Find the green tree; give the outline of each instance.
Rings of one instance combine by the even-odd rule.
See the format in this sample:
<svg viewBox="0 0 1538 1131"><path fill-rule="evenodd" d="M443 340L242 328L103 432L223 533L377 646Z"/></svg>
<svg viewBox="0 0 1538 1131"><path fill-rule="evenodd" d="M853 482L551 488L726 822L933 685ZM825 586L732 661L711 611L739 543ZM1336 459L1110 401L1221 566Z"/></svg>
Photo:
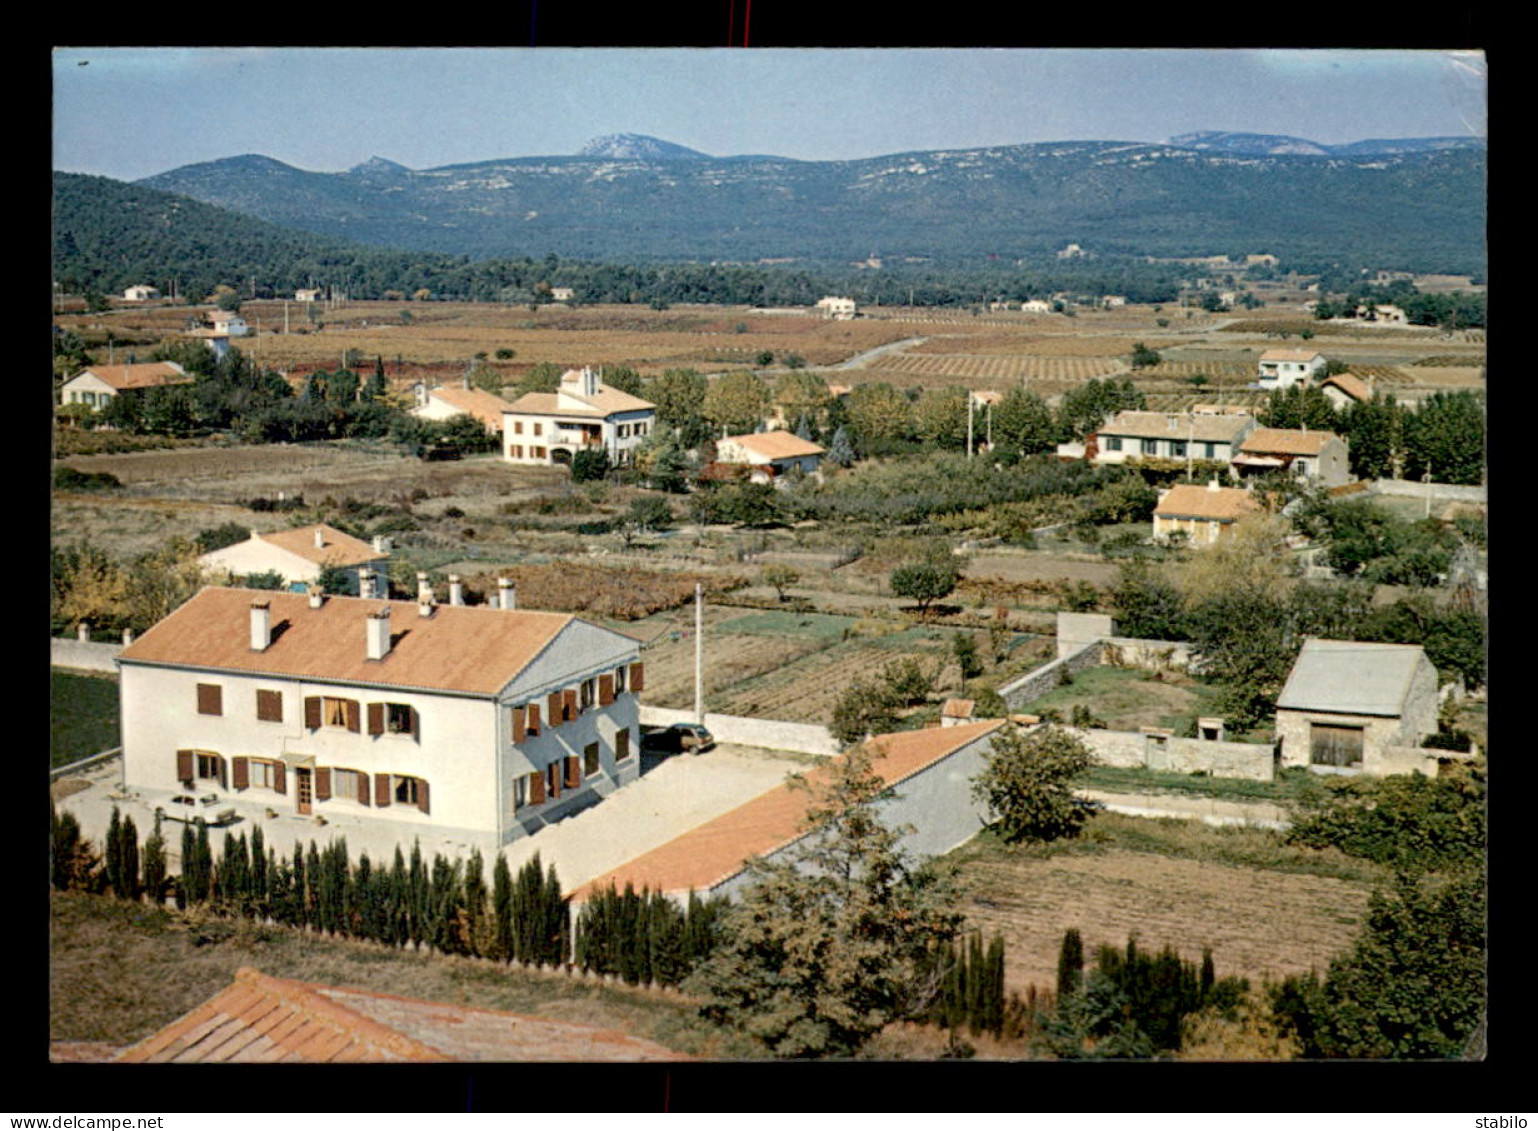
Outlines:
<svg viewBox="0 0 1538 1131"><path fill-rule="evenodd" d="M167 863L161 816L157 813L153 830L144 847L143 869L144 893L152 904L159 906L164 902L167 873Z"/></svg>
<svg viewBox="0 0 1538 1131"><path fill-rule="evenodd" d="M841 745L847 746L861 741L868 735L890 732L896 728L898 700L888 685L882 682L868 684L857 680L848 685L835 703L832 713L829 729Z"/></svg>
<svg viewBox="0 0 1538 1131"><path fill-rule="evenodd" d="M889 577L889 585L894 596L916 601L921 615L927 614L930 605L953 593L960 580L960 572L953 562L931 560L905 563L893 569Z"/></svg>
<svg viewBox="0 0 1538 1131"><path fill-rule="evenodd" d="M584 448L576 453L571 462L571 476L573 482L602 481L607 475L610 468L610 460L607 452L600 448Z"/></svg>
<svg viewBox="0 0 1538 1131"><path fill-rule="evenodd" d="M949 878L929 865L912 862L898 846L906 830L890 830L881 820L880 803L890 794L871 768L871 754L860 748L840 760L827 784L814 790L804 826L806 835L778 859L752 862L752 881L723 918L724 940L684 983L685 991L701 1000L701 1014L715 1023L735 1027L779 1058L850 1056L890 1022L926 1013L938 988L931 977L934 953L957 936L962 919Z"/></svg>
<svg viewBox="0 0 1538 1131"><path fill-rule="evenodd" d="M1393 397L1377 394L1368 402L1352 402L1339 416L1339 430L1348 443L1348 455L1351 474L1358 479L1388 478L1393 475L1396 462L1403 456L1403 413Z"/></svg>
<svg viewBox="0 0 1538 1131"><path fill-rule="evenodd" d="M763 583L775 589L778 600L783 602L786 598L786 590L797 583L800 579L800 573L789 565L774 563L764 567L762 574Z"/></svg>
<svg viewBox="0 0 1538 1131"><path fill-rule="evenodd" d="M947 387L923 392L913 406L914 431L916 438L922 442L944 448L963 449L967 440L968 406L969 394L965 388Z"/></svg>
<svg viewBox="0 0 1538 1131"><path fill-rule="evenodd" d="M1070 928L1065 932L1059 955L1057 970L1057 997L1061 1001L1071 996L1082 988L1084 975L1084 955L1082 939L1078 928Z"/></svg>
<svg viewBox="0 0 1538 1131"><path fill-rule="evenodd" d="M828 449L828 459L840 468L847 468L852 465L857 457L852 444L850 440L847 427L841 425L835 431Z"/></svg>
<svg viewBox="0 0 1538 1131"><path fill-rule="evenodd" d="M729 373L710 382L705 394L701 411L704 417L714 428L717 435L736 435L754 432L761 426L769 410L771 402L770 390L765 381L754 372Z"/></svg>
<svg viewBox="0 0 1538 1131"><path fill-rule="evenodd" d="M1131 366L1134 370L1156 366L1160 363L1162 359L1159 353L1146 347L1143 342L1135 342L1133 348L1130 361Z"/></svg>
<svg viewBox="0 0 1538 1131"><path fill-rule="evenodd" d="M1070 390L1063 395L1058 411L1059 432L1066 439L1084 440L1090 432L1097 430L1108 417L1121 410L1140 410L1146 408L1146 399L1129 378L1118 381L1113 378L1091 380Z"/></svg>
<svg viewBox="0 0 1538 1131"><path fill-rule="evenodd" d="M984 667L976 639L971 633L958 630L952 637L952 649L963 681L970 680L982 674Z"/></svg>
<svg viewBox="0 0 1538 1131"><path fill-rule="evenodd" d="M995 451L1011 459L1054 450L1059 440L1059 429L1050 409L1040 395L1028 389L1012 388L1006 392L992 412L992 432Z"/></svg>
<svg viewBox="0 0 1538 1131"><path fill-rule="evenodd" d="M1081 740L1059 727L1049 725L1024 735L1007 726L994 732L983 770L973 782L973 796L984 804L1006 842L1045 842L1077 835L1093 811L1093 805L1075 797L1073 782L1094 764L1094 756Z"/></svg>
<svg viewBox="0 0 1538 1131"><path fill-rule="evenodd" d="M887 383L863 383L855 386L847 396L848 426L861 451L868 453L872 445L883 445L910 438L913 430L913 415L911 403L900 391Z"/></svg>
<svg viewBox="0 0 1538 1131"><path fill-rule="evenodd" d="M1454 393L1434 393L1405 418L1403 426L1404 461L1403 476L1418 480L1429 472L1433 481L1452 484L1477 485L1484 482L1485 444L1485 422L1482 404L1471 392L1462 391Z"/></svg>
<svg viewBox="0 0 1538 1131"><path fill-rule="evenodd" d="M712 437L711 428L702 411L709 381L694 369L668 369L645 384L643 397L655 405L655 416L659 428L653 431L652 436L664 428L675 430L677 444L684 450L695 450Z"/></svg>

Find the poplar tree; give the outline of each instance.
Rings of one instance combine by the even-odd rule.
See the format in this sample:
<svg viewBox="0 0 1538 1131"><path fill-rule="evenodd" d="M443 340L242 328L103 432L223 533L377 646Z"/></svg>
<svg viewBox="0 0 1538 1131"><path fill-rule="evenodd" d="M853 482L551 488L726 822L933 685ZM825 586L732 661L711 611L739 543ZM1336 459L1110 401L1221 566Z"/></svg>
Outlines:
<svg viewBox="0 0 1538 1131"><path fill-rule="evenodd" d="M474 847L465 865L462 898L466 921L464 947L469 954L487 955L493 947L487 936L487 897L483 859L479 849Z"/></svg>
<svg viewBox="0 0 1538 1131"><path fill-rule="evenodd" d="M268 860L264 837L260 825L252 828L250 843L250 878L249 893L250 905L254 914L259 917L265 917L268 913L270 905L270 897Z"/></svg>
<svg viewBox="0 0 1538 1131"><path fill-rule="evenodd" d="M505 962L511 960L514 954L513 895L512 876L504 856L499 851L493 873L492 912L492 945L490 957Z"/></svg>
<svg viewBox="0 0 1538 1131"><path fill-rule="evenodd" d="M157 907L163 905L167 870L167 864L161 817L157 813L153 830L144 847L143 871L145 892L150 902Z"/></svg>
<svg viewBox="0 0 1538 1131"><path fill-rule="evenodd" d="M120 832L121 842L120 854L121 860L121 875L123 886L120 893L123 898L138 901L141 892L140 873L140 856L137 830L131 815L124 817Z"/></svg>
<svg viewBox="0 0 1538 1131"><path fill-rule="evenodd" d="M121 826L121 820L118 808L113 805L105 846L105 870L107 882L115 896L123 899L124 895Z"/></svg>
<svg viewBox="0 0 1538 1131"><path fill-rule="evenodd" d="M181 839L181 869L175 892L175 902L178 910L185 910L190 900L191 889L196 867L196 845L192 826L183 824Z"/></svg>

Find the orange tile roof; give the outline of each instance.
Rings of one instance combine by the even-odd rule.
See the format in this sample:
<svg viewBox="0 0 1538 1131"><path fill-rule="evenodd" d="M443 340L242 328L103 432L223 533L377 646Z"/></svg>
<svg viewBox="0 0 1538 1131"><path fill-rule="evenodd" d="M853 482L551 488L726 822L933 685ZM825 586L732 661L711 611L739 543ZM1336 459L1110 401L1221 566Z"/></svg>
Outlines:
<svg viewBox="0 0 1538 1131"><path fill-rule="evenodd" d="M1366 402L1372 400L1372 391L1365 381L1355 375L1347 373L1332 375L1321 382L1321 387L1328 385L1334 385L1349 397L1360 402Z"/></svg>
<svg viewBox="0 0 1538 1131"><path fill-rule="evenodd" d="M621 1032L581 1024L277 978L243 966L232 985L201 1006L113 1058L122 1063L186 1063L532 1061L634 1061L687 1060L691 1058Z"/></svg>
<svg viewBox="0 0 1538 1131"><path fill-rule="evenodd" d="M89 375L94 376L117 390L124 390L192 382L193 378L174 363L162 361L124 365L93 366L81 371L75 378Z"/></svg>
<svg viewBox="0 0 1538 1131"><path fill-rule="evenodd" d="M1240 413L1167 413L1132 410L1124 410L1115 414L1098 429L1098 435L1190 441L1231 443L1250 423L1248 415Z"/></svg>
<svg viewBox="0 0 1538 1131"><path fill-rule="evenodd" d="M209 586L123 649L118 658L125 663L161 664L357 684L409 687L490 696L501 690L577 618L567 614L470 606L438 605L430 617L420 617L416 602L331 596L318 609L310 608L307 595ZM367 614L386 606L392 610L392 648L382 660L367 660L365 626ZM250 648L250 605L256 598L269 602L273 640L265 651Z"/></svg>
<svg viewBox="0 0 1538 1131"><path fill-rule="evenodd" d="M324 566L344 567L389 558L389 553L375 550L372 545L325 524L313 524L280 531L257 535L260 540ZM314 534L318 529L321 533L323 545L316 547Z"/></svg>
<svg viewBox="0 0 1538 1131"><path fill-rule="evenodd" d="M1318 455L1328 441L1339 439L1334 433L1326 431L1310 431L1269 428L1259 428L1248 435L1240 445L1240 452L1261 454Z"/></svg>
<svg viewBox="0 0 1538 1131"><path fill-rule="evenodd" d="M611 886L622 890L626 884L661 892L708 891L741 872L751 858L761 857L798 839L805 831L802 826L812 795L784 784L587 883L571 896L578 903ZM890 787L1004 725L1001 719L877 736L870 741L877 755L872 764L873 771ZM814 790L833 778L837 758L803 775Z"/></svg>
<svg viewBox="0 0 1538 1131"><path fill-rule="evenodd" d="M789 459L824 454L825 449L815 443L802 439L791 432L781 430L738 435L723 438L719 443L735 443L767 459Z"/></svg>
<svg viewBox="0 0 1538 1131"><path fill-rule="evenodd" d="M1155 508L1155 515L1167 518L1188 518L1231 521L1250 513L1263 510L1249 491L1233 488L1212 488L1198 485L1180 484L1171 489Z"/></svg>
<svg viewBox="0 0 1538 1131"><path fill-rule="evenodd" d="M617 389L600 386L598 393L591 396L580 395L565 387L558 393L526 393L506 407L504 411L541 415L564 415L604 417L618 413L654 409L653 404ZM560 404L562 397L576 399L585 408Z"/></svg>
<svg viewBox="0 0 1538 1131"><path fill-rule="evenodd" d="M1276 348L1264 351L1261 356L1260 361L1283 361L1306 362L1323 356L1316 350Z"/></svg>
<svg viewBox="0 0 1538 1131"><path fill-rule="evenodd" d="M430 390L427 396L437 399L462 412L474 416L489 428L500 432L503 422L503 412L511 407L509 402L487 390L444 387Z"/></svg>

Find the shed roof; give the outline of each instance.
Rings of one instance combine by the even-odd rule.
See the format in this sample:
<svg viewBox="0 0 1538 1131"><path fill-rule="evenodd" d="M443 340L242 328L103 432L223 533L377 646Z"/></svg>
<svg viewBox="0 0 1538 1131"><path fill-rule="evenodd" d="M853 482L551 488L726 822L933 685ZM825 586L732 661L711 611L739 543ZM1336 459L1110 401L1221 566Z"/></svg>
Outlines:
<svg viewBox="0 0 1538 1131"><path fill-rule="evenodd" d="M114 1058L122 1063L298 1063L476 1061L643 1061L692 1059L655 1044L617 1031L569 1022L283 979L242 966L230 986L205 1003Z"/></svg>
<svg viewBox="0 0 1538 1131"><path fill-rule="evenodd" d="M310 608L307 595L209 586L122 650L120 662L170 665L368 685L398 686L488 696L499 692L577 618L567 614L475 606L438 605L429 617L420 617L417 602L329 596L319 608ZM382 660L367 659L366 622L368 615L387 606L392 612L392 647ZM250 606L256 598L269 602L272 641L264 651L251 650Z"/></svg>
<svg viewBox="0 0 1538 1131"><path fill-rule="evenodd" d="M1401 714L1416 671L1425 660L1424 650L1418 645L1370 643L1307 638L1276 703L1279 709L1393 717Z"/></svg>
<svg viewBox="0 0 1538 1131"><path fill-rule="evenodd" d="M813 797L809 793L782 785L583 885L572 897L578 903L611 886L667 892L708 891L741 872L752 858L761 857L798 839L805 833L802 823ZM988 720L961 725L881 735L869 740L876 755L871 768L888 785L894 785L1004 725L1004 720ZM837 758L805 774L806 781L815 788L830 781L837 769Z"/></svg>
<svg viewBox="0 0 1538 1131"><path fill-rule="evenodd" d="M767 459L780 459L797 458L824 454L825 449L813 442L801 439L792 432L776 430L767 432L737 435L723 438L720 444L733 443Z"/></svg>

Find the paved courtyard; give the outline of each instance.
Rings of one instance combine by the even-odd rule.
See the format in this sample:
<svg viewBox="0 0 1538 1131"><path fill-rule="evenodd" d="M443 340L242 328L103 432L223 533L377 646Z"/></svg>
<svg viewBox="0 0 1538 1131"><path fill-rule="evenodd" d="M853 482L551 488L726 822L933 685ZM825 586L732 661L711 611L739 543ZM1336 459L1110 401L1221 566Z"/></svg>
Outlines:
<svg viewBox="0 0 1538 1131"><path fill-rule="evenodd" d="M596 804L502 848L514 871L537 852L544 867L554 864L563 888L568 891L783 783L787 775L816 764L816 757L724 744L704 754L676 756L643 765L642 777ZM268 845L291 857L294 843L323 845L337 837L345 837L352 860L366 852L372 861L390 861L398 844L408 855L413 841L419 840L424 857L463 858L478 846L489 863L497 850L492 841L467 830L424 829L421 825L348 814L329 816L324 826L312 819L270 809L263 801L253 803L228 793L220 794L218 809L234 808L238 818L224 829L209 830L216 859L221 852L224 831L247 834L259 826ZM52 783L57 806L76 815L86 837L101 845L115 804L123 816L132 816L142 840L153 829L155 806L167 807L168 797L141 790L128 797L120 792L121 761L116 758ZM180 824L167 821L163 827L172 872L180 869Z"/></svg>

